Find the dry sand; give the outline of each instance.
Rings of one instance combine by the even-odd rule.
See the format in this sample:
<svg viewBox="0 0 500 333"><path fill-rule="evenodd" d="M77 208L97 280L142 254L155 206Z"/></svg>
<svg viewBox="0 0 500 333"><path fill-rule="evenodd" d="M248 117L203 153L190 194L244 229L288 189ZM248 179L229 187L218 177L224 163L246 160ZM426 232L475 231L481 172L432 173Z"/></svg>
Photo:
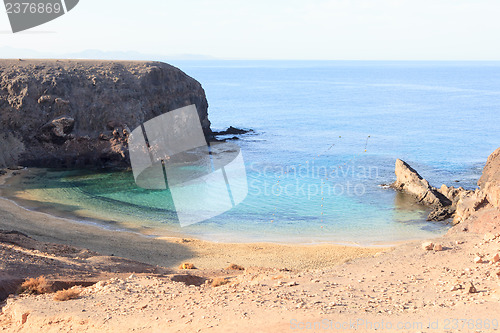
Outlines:
<svg viewBox="0 0 500 333"><path fill-rule="evenodd" d="M71 246L63 247L39 242L17 234L4 235L0 246L3 261L0 268L10 276L30 277L44 274L54 280L103 280L94 286L76 287L81 295L76 299L60 302L53 300L53 294L11 296L3 306L0 316L0 330L11 332L56 332L73 330L79 332L273 332L318 331L352 331L361 332L377 330L400 332L485 332L500 328L500 279L497 274L500 270L500 263L494 263L494 255L500 252L500 235L482 235L456 231L433 241L442 244L443 251L423 250L420 242L408 242L383 253L379 250L330 245L312 246L290 246L267 244L220 244L185 239L153 239L130 233L103 230L95 226L80 224L36 212L29 212L6 200L0 200L0 228L20 230L39 241L50 241ZM199 269L179 271L175 266L184 261L192 262ZM243 271L223 270L231 262L246 267ZM150 266L114 257L119 256L165 267ZM215 287L210 284L215 278L228 283ZM469 293L471 281L478 292ZM76 248L72 246L91 249L104 255ZM475 263L476 257L482 257L482 263ZM314 324L317 329L301 329L309 327Z"/></svg>

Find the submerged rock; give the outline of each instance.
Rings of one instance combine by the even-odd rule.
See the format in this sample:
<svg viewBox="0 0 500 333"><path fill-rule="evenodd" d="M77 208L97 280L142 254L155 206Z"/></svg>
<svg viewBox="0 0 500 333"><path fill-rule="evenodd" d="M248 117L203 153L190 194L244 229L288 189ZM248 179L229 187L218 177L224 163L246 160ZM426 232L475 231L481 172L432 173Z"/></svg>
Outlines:
<svg viewBox="0 0 500 333"><path fill-rule="evenodd" d="M159 62L124 61L60 60L0 60L0 167L16 165L44 167L94 167L98 166L129 167L127 133L146 121L169 111L192 104L196 105L205 136L211 137L210 124L207 113L208 105L202 85L175 67Z"/></svg>
<svg viewBox="0 0 500 333"><path fill-rule="evenodd" d="M227 130L221 131L217 131L213 132L213 135L217 136L220 135L239 135L248 133L254 131L251 129L248 130L236 128L232 126L230 126Z"/></svg>

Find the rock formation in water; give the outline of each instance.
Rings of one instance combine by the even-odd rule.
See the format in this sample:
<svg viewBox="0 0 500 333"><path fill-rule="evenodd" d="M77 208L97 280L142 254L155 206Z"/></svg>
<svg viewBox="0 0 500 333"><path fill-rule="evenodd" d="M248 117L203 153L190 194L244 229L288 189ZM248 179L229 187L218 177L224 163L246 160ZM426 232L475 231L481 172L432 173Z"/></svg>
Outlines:
<svg viewBox="0 0 500 333"><path fill-rule="evenodd" d="M481 232L485 230L500 230L500 148L499 148L490 155L484 168L483 173L478 182L479 189L471 190L466 190L461 187L457 188L447 186L443 184L440 189L433 187L405 162L397 159L395 171L397 179L391 186L396 189L407 193L415 197L418 202L433 208L427 220L443 220L453 217L453 223L457 224L461 223L465 229L471 229Z"/></svg>
<svg viewBox="0 0 500 333"><path fill-rule="evenodd" d="M198 82L173 66L159 62L63 60L0 60L0 167L16 165L46 167L91 167L100 166L125 167L129 165L127 141L129 132L146 121L168 111L192 104L196 105L205 135L211 136L210 124L207 111L208 105L203 88Z"/></svg>
<svg viewBox="0 0 500 333"><path fill-rule="evenodd" d="M213 135L217 136L224 135L237 135L246 134L254 131L251 129L245 130L247 129L241 129L231 126L225 130L221 131L213 131Z"/></svg>
<svg viewBox="0 0 500 333"><path fill-rule="evenodd" d="M434 206L435 205L447 206L452 203L434 187L430 186L427 180L423 179L418 173L405 162L397 158L395 169L395 172L397 179L391 186L396 189L403 191L416 197L417 201L422 204Z"/></svg>
<svg viewBox="0 0 500 333"><path fill-rule="evenodd" d="M436 188L430 185L427 180L423 179L414 169L405 162L399 159L397 159L395 167L395 172L397 179L391 186L393 188L397 190L402 191L415 197L416 201L421 204L433 207L434 210L429 214L428 219L438 221L447 219L454 213L453 202Z"/></svg>

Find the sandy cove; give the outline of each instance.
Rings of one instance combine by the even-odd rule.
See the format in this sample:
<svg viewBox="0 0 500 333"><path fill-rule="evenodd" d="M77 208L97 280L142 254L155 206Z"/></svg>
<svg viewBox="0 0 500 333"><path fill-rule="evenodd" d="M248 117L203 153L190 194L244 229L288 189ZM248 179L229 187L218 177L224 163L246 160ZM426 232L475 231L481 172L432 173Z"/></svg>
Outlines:
<svg viewBox="0 0 500 333"><path fill-rule="evenodd" d="M500 292L499 265L491 260L500 248L500 237L494 235L486 241L477 234L459 233L445 236L437 240L443 247L442 251L424 250L419 242L410 242L378 256L355 259L333 267L313 270L292 271L278 268L261 268L249 267L243 271L223 270L169 270L125 261L84 251L67 251L58 254L24 248L18 245L1 243L2 258L13 258L2 262L2 271L10 271L10 265L31 266L28 276L44 273L54 280L83 278L93 272L80 269L90 264L97 271L93 281L102 281L90 287L77 287L81 292L79 298L63 302L53 301L53 294L11 296L3 307L0 321L4 332L50 332L74 330L80 332L111 332L126 331L159 332L286 332L318 322L325 326L355 325L357 332L371 331L377 325L406 325L407 329L396 329L397 332L469 332L479 321L494 328L498 320ZM224 278L229 284L214 287L208 283L215 277ZM470 281L475 285L476 293L469 293ZM474 261L478 255L484 258L482 264ZM427 329L428 324L437 325L438 329ZM37 272L37 266L46 269ZM143 272L131 275L130 271Z"/></svg>
<svg viewBox="0 0 500 333"><path fill-rule="evenodd" d="M384 248L366 248L350 246L326 245L307 245L301 246L264 243L213 243L190 238L153 238L130 232L106 230L94 225L80 223L66 219L54 217L43 213L28 211L5 199L0 199L0 229L19 231L41 241L52 242L82 248L87 248L105 255L121 257L137 261L169 268L176 268L182 263L187 261L202 269L221 269L232 263L248 266L267 267L276 267L297 270L318 268L332 266L353 258L372 255L381 252Z"/></svg>
<svg viewBox="0 0 500 333"><path fill-rule="evenodd" d="M485 326L495 327L500 319L500 262L495 262L495 256L500 250L500 234L463 232L461 225L454 227L447 235L432 241L441 245L442 251L424 250L421 242L408 242L383 253L379 250L330 245L312 246L289 246L269 244L222 244L183 239L155 239L125 232L109 231L36 212L27 211L7 200L0 200L0 229L21 231L35 239L16 234L4 234L0 246L2 257L2 282L45 274L49 280L64 282L63 287L71 287L71 281L102 282L86 287L76 287L81 293L77 299L61 302L53 301L53 294L10 296L3 305L0 317L1 329L7 332L104 331L183 332L290 332L313 326L335 331L342 326L352 331L363 332L391 325L398 332L486 331ZM199 269L179 271L176 266L185 261L193 262ZM246 270L224 270L229 263L241 264ZM227 284L215 287L210 284L215 279L223 279ZM470 293L470 281L478 292ZM67 245L52 244L48 241Z"/></svg>

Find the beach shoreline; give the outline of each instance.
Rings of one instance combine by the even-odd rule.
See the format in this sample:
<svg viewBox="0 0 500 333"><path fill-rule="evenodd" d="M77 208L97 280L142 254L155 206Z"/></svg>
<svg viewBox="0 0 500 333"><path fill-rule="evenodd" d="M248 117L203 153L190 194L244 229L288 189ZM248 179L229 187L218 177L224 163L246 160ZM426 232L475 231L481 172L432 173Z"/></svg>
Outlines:
<svg viewBox="0 0 500 333"><path fill-rule="evenodd" d="M7 230L15 230L41 241L58 243L83 248L87 248L104 254L113 255L154 265L173 268L186 261L190 261L198 267L209 269L222 268L231 263L241 264L246 266L269 267L279 266L284 268L297 270L325 268L359 257L370 256L388 250L390 246L363 247L354 245L320 244L282 244L258 242L252 243L227 243L211 242L188 237L177 236L167 237L153 237L127 230L116 230L105 228L98 224L81 222L65 218L53 216L42 212L28 210L9 199L0 197L0 229ZM12 171L0 178L0 185L4 183L13 172Z"/></svg>
<svg viewBox="0 0 500 333"><path fill-rule="evenodd" d="M498 301L500 297L500 262L494 262L500 242L500 234L478 234L465 231L458 225L445 235L433 238L433 250L424 249L421 241L408 241L390 248L373 248L333 245L289 245L266 243L216 243L181 237L155 238L128 231L109 230L100 227L25 209L9 199L0 198L0 229L17 231L9 234L15 241L0 242L0 249L7 260L3 264L7 276L0 276L0 282L20 283L25 279L45 274L50 278L71 285L78 294L77 299L65 302L54 301L54 293L11 296L0 306L0 323L7 332L19 330L45 332L71 327L77 331L100 330L109 332L128 331L215 331L233 329L240 332L253 332L257 326L261 332L287 332L312 323L328 323L333 326L352 320L375 323L413 323L417 325L399 332L425 331L437 321L441 329L449 321L462 318L475 323L479 320L498 323ZM355 332L371 332L374 328L361 324ZM192 263L195 269L180 269L182 263ZM241 270L228 269L232 264L240 266ZM60 251L39 251L39 249L64 249ZM481 255L482 261L477 261L476 255Z"/></svg>
<svg viewBox="0 0 500 333"><path fill-rule="evenodd" d="M220 230L203 229L205 233L197 231L186 231L173 224L154 221L147 218L142 219L132 214L126 214L114 206L110 209L104 210L98 206L95 211L86 203L75 205L68 201L55 196L42 187L33 189L28 185L22 183L34 177L42 177L46 169L32 168L25 168L12 177L12 172L0 179L0 198L4 198L29 211L39 212L51 216L69 220L80 223L94 225L107 230L126 231L150 237L170 239L186 238L213 243L233 243L237 244L254 243L265 243L281 245L311 246L320 245L333 245L372 248L389 248L410 241L426 239L432 236L440 236L445 232L436 232L419 235L402 235L391 236L386 239L354 239L342 240L338 237L330 238L325 236L307 237L291 234L283 234L277 233L269 235L264 231L250 235L246 234L243 227L241 233L229 228L227 232ZM2 189L1 184L5 184Z"/></svg>
<svg viewBox="0 0 500 333"><path fill-rule="evenodd" d="M306 247L286 247L282 245L268 248L265 244L224 244L222 257L219 245L187 240L160 245L152 242L147 256L138 252L134 257L154 264L159 248L180 249L184 257L171 252L170 262L163 260L163 267L144 264L120 258L119 244L113 240L106 246L88 242L87 231L76 226L74 232L92 249L113 249L115 254L74 249L65 245L61 254L52 254L37 250L40 242L28 240L28 247L22 247L21 242L0 242L0 250L7 258L7 275L14 270L25 275L16 277L19 284L25 279L38 276L48 271L48 278L76 285L73 289L80 295L74 300L58 302L54 300L54 293L10 296L0 307L0 323L5 331L50 332L71 327L76 331L99 330L109 332L140 331L214 331L233 329L239 332L254 332L257 326L261 332L288 332L308 323L326 323L337 325L351 320L375 323L414 323L418 326L397 330L403 332L428 331L430 323L438 322L441 329L449 321L463 319L475 323L480 320L498 324L498 301L500 297L499 263L490 264L500 242L500 234L487 238L475 233L454 232L430 241L443 247L440 251L423 249L420 241L407 242L382 253L346 253L344 258L335 257L336 262L315 262L311 251L298 256ZM177 261L193 262L196 268L187 270L171 265ZM127 233L117 237L131 244L137 240ZM243 270L231 270L227 268L229 262L241 265ZM371 332L373 327L361 325L354 331ZM4 201L0 199L0 211L11 214ZM484 263L475 263L474 252L480 252ZM292 261L282 262L283 254L291 257ZM49 238L41 233L32 237L38 239ZM75 238L59 243L78 243ZM13 232L13 237L22 238L26 237ZM469 331L469 326L454 331ZM62 235L51 235L55 240ZM322 251L312 245L313 251ZM472 283L476 291L470 292ZM36 264L44 269L37 271ZM47 244L50 248L59 246Z"/></svg>

